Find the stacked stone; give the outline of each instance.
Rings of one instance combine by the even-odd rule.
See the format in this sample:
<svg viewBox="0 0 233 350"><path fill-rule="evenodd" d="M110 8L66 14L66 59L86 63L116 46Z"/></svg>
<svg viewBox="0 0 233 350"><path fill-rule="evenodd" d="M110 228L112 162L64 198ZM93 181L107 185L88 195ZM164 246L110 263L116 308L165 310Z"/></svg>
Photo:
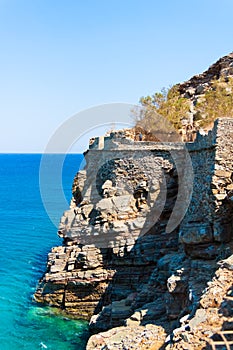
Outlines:
<svg viewBox="0 0 233 350"><path fill-rule="evenodd" d="M48 257L47 270L39 284L34 297L38 302L61 308L65 312L75 317L90 320L90 327L93 332L105 331L111 327L125 326L120 331L124 335L126 330L138 333L132 346L142 346L142 329L159 341L179 325L179 319L188 313L190 319L195 314L200 302L202 293L216 270L216 261L232 254L232 207L231 202L232 170L232 148L233 119L223 119L218 121L209 137L198 137L195 143L187 145L194 175L193 184L184 177L189 173L185 167L187 155L180 144L136 143L127 144L118 142L112 147L107 141L106 148L100 149L94 147L85 155L87 167L76 176L73 188L73 197L70 208L61 219L59 234L64 240L64 246L53 248ZM186 205L188 185L193 185L193 194L184 219L170 232L167 227L177 201L179 210ZM116 343L125 346L122 338L116 340L111 332L104 338L112 344ZM150 335L144 349L153 347L152 339ZM148 324L154 324L153 332L148 331ZM157 327L158 323L165 330L161 333ZM226 273L232 282L231 275Z"/></svg>

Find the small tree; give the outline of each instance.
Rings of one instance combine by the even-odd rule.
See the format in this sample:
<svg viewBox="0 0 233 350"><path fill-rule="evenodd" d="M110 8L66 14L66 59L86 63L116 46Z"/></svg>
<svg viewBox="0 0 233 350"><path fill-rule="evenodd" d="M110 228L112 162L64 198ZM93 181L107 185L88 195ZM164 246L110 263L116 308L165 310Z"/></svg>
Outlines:
<svg viewBox="0 0 233 350"><path fill-rule="evenodd" d="M135 119L136 125L141 127L152 132L169 132L180 129L182 125L181 120L188 117L190 106L188 99L181 97L178 90L178 86L175 85L169 89L164 88L160 91L151 96L142 97L140 100L141 106L143 107L134 112Z"/></svg>

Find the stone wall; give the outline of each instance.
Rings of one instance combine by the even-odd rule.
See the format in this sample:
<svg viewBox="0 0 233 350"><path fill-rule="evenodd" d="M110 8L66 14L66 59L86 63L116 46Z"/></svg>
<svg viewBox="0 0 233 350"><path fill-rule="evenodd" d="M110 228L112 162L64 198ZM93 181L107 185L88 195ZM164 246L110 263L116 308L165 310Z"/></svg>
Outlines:
<svg viewBox="0 0 233 350"><path fill-rule="evenodd" d="M233 134L233 119L221 119L216 122L212 134L212 139L210 147L204 147L198 151L195 148L195 143L190 151L194 173L193 190L192 199L188 210L181 226L180 235L180 241L187 247L186 251L193 257L200 257L204 258L204 255L215 258L219 253L219 243L229 242L232 238L232 203L231 199L232 181L232 160L233 148L232 144Z"/></svg>
<svg viewBox="0 0 233 350"><path fill-rule="evenodd" d="M151 323L162 326L168 333L175 327L178 319L185 313L193 313L203 290L216 268L216 261L231 253L232 227L233 211L231 201L232 191L233 119L221 119L216 122L213 130L206 136L199 135L194 143L183 144L179 143L139 142L115 136L93 140L90 150L85 154L86 166L75 178L70 209L66 211L61 219L59 234L64 240L63 247L54 247L48 257L47 270L39 284L34 298L39 302L59 307L78 318L91 319L91 328L94 332L122 325L133 326L142 326Z"/></svg>

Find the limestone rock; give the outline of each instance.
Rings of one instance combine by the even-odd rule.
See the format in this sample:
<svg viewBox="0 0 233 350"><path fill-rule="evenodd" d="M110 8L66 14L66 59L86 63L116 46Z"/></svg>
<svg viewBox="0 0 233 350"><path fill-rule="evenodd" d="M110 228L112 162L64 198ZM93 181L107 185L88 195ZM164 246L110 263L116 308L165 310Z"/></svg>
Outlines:
<svg viewBox="0 0 233 350"><path fill-rule="evenodd" d="M121 350L126 349L159 350L164 343L166 335L162 327L157 326L153 325L148 325L144 327L140 326L136 327L122 327L114 328L107 332L94 335L89 339L86 349L88 350L97 349L95 350L110 349L117 349Z"/></svg>
<svg viewBox="0 0 233 350"><path fill-rule="evenodd" d="M213 279L209 284L208 288L204 291L200 301L200 304L191 318L190 314L184 321L184 326L173 330L173 336L169 338L169 344L165 349L213 349L212 345L217 347L217 340L221 339L218 332L232 329L232 312L228 312L231 310L232 296L231 298L232 291L233 271L229 268L224 267L226 266L231 267L228 264L229 261L231 265L232 256L220 263L221 267L217 270Z"/></svg>
<svg viewBox="0 0 233 350"><path fill-rule="evenodd" d="M206 224L202 223L204 224L194 224L184 228L184 230L180 231L180 233L179 237L181 242L187 245L192 245L209 242L208 243L213 241L213 234L210 225Z"/></svg>
<svg viewBox="0 0 233 350"><path fill-rule="evenodd" d="M167 345L175 348L199 349L204 348L210 335L223 327L225 321L229 322L232 315L230 297L232 281L232 259L228 257L233 253L232 239L233 229L232 179L233 167L232 160L233 118L217 120L212 132L205 136L199 135L196 142L185 145L177 143L135 142L126 138L120 139L117 135L101 139L101 150L95 140L86 156L86 168L75 177L71 205L61 218L59 234L63 239L63 246L54 247L48 255L47 269L39 284L34 297L36 301L59 308L76 318L91 320L90 329L94 332L105 331L112 327L124 326L92 337L88 344L88 348L131 349L155 349L162 345L168 335ZM199 80L197 85L188 87L188 95L199 93L206 87ZM185 315L189 315L188 319L179 327L179 320ZM188 154L191 160L187 168L193 172L193 177L186 169ZM170 220L176 223L171 230L167 230ZM220 267L213 279L213 275L217 268L217 260Z"/></svg>

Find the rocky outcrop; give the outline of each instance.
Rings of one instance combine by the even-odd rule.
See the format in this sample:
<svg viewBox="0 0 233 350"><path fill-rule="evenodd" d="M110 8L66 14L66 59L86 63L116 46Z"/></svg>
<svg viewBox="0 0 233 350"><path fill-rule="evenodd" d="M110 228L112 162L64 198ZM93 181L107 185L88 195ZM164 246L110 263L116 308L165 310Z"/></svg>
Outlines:
<svg viewBox="0 0 233 350"><path fill-rule="evenodd" d="M154 350L159 350L164 343L166 338L166 334L164 330L161 326L157 326L149 324L144 327L139 326L127 327L118 327L104 333L98 334L91 337L87 345L87 350L97 349L131 349Z"/></svg>
<svg viewBox="0 0 233 350"><path fill-rule="evenodd" d="M229 258L219 261L217 265L220 266L215 273L213 279L208 282L206 287L195 307L189 314L183 315L179 321L179 327L173 329L171 333L167 336L164 327L151 324L144 326L132 323L124 327L115 328L103 333L91 336L87 345L87 350L116 349L146 349L155 350L163 349L168 350L172 349L187 350L213 349L213 346L220 346L220 342L224 348L233 344L233 314L232 310L233 296L233 289L232 285L233 277L233 254ZM151 310L151 305L148 305L147 310ZM190 295L190 299L195 296ZM200 271L196 270L197 274Z"/></svg>
<svg viewBox="0 0 233 350"><path fill-rule="evenodd" d="M166 226L177 196L177 176L174 165L167 154L163 155L159 149L156 155L146 149L140 149L136 157L132 157L133 153L129 150L117 151L117 156L112 159L112 150L106 152L93 149L86 156L87 165L86 170L79 173L74 182L73 191L74 197L71 203L71 209L67 211L61 219L59 234L64 240L64 246L53 248L48 257L47 271L38 288L35 297L37 301L65 309L69 313L78 317L90 319L93 314L98 314L94 322L92 319L92 329L98 330L121 324L133 313L131 306L135 300L135 306L140 303L139 292L148 281L160 257L178 249L178 230L165 235L164 229ZM163 191L161 180L169 185L167 189ZM157 215L161 219L154 226L154 222ZM166 202L166 193L169 198ZM97 168L97 172L92 171Z"/></svg>
<svg viewBox="0 0 233 350"><path fill-rule="evenodd" d="M194 76L189 80L183 83L178 84L179 92L189 98L195 98L195 96L201 95L204 91L210 88L213 80L218 80L221 78L228 78L233 75L233 52L221 58L216 62L210 66L207 70L200 74Z"/></svg>
<svg viewBox="0 0 233 350"><path fill-rule="evenodd" d="M233 289L233 254L228 258L218 262L219 268L216 272L212 280L208 282L208 285L200 299L200 301L193 317L187 316L180 320L181 324L179 328L175 329L170 337L167 338L167 344L166 349L213 349L213 345L218 346L222 345L225 349L228 344L228 348L230 349L233 343L233 330L233 314L232 310L233 296L232 297Z"/></svg>
<svg viewBox="0 0 233 350"><path fill-rule="evenodd" d="M195 142L179 143L177 135L166 136L167 143L160 134L161 143L152 135L137 128L111 132L106 136L91 139L89 150L85 153L86 167L78 172L74 180L70 207L61 218L58 235L63 239L63 245L52 249L48 255L47 270L39 283L34 297L37 302L59 308L72 317L89 320L92 334L86 349L151 349L209 349L218 341L231 340L232 335L223 333L233 329L232 301L233 261L233 144L233 118L218 119L209 133L197 133ZM233 77L233 52L219 60L206 71L177 86L179 93L190 101L190 121L184 122L185 136L184 141L193 141L187 135L195 130L187 130L189 125L195 126L196 106L208 90L213 88L213 80L220 80L227 83L229 77Z"/></svg>
<svg viewBox="0 0 233 350"><path fill-rule="evenodd" d="M47 271L39 283L35 296L36 301L63 309L66 313L78 318L90 320L90 329L93 333L104 332L91 338L88 344L88 349L127 349L131 348L156 349L165 339L167 334L175 334L172 339L168 338L172 345L185 341L177 330L183 317L189 315L180 327L194 327L200 317L210 320L208 298L208 290L203 297L203 292L214 275L218 261L226 258L232 254L233 212L232 198L233 170L232 159L233 119L223 119L216 122L213 130L206 137L199 135L194 143L184 144L176 143L139 142L113 135L94 140L89 151L85 154L86 167L78 173L74 181L71 205L61 219L59 234L63 239L63 246L53 248L48 256ZM232 280L230 268L221 267L220 272L226 274L230 284ZM213 281L219 280L218 273ZM213 293L223 293L217 289Z"/></svg>
<svg viewBox="0 0 233 350"><path fill-rule="evenodd" d="M186 122L187 123L195 128L190 130L188 129L185 137L187 142L190 135L193 133L195 129L199 129L201 127L199 125L201 120L206 118L202 114L201 116L196 107L199 101L203 101L205 93L213 89L213 82L218 81L228 89L231 94L232 92L227 85L229 78L233 78L233 53L231 53L221 58L216 62L210 66L207 70L200 74L194 76L189 80L183 83L177 84L178 90L181 96L187 98L190 103L190 111L188 119ZM205 130L211 129L213 125L211 124L205 126ZM184 126L183 130L185 133L185 126ZM203 128L201 132L204 132ZM184 121L184 125L185 125L185 119Z"/></svg>

